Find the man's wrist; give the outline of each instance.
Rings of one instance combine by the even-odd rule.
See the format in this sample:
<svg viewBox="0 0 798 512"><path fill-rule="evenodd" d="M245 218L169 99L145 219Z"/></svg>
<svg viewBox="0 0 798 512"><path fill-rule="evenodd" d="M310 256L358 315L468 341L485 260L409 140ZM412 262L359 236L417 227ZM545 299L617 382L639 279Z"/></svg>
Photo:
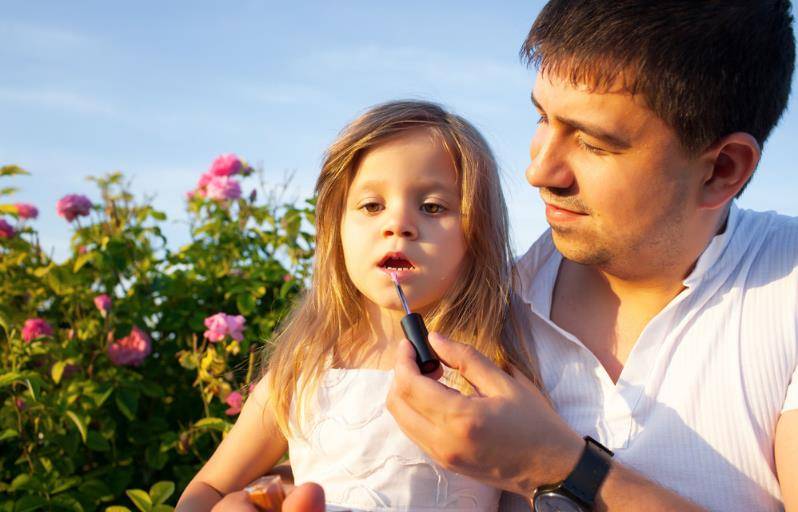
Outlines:
<svg viewBox="0 0 798 512"><path fill-rule="evenodd" d="M584 448L585 441L574 432L569 431L558 440L538 445L536 452L528 459L530 464L527 471L518 486L520 494L531 497L537 488L544 485L563 481L576 466Z"/></svg>

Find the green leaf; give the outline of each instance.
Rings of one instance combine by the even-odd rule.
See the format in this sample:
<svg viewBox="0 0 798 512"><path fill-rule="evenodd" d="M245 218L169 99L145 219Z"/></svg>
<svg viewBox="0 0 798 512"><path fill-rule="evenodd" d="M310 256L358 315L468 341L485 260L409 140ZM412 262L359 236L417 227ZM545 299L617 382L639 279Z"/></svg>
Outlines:
<svg viewBox="0 0 798 512"><path fill-rule="evenodd" d="M7 195L11 195L18 191L19 189L15 187L5 187L1 189L0 190L0 196Z"/></svg>
<svg viewBox="0 0 798 512"><path fill-rule="evenodd" d="M63 374L65 368L67 363L64 361L57 361L52 367L51 371L51 375L53 380L56 384L59 384Z"/></svg>
<svg viewBox="0 0 798 512"><path fill-rule="evenodd" d="M96 253L92 252L88 252L79 255L75 260L73 267L73 272L77 272L84 266L88 263L93 263L96 257Z"/></svg>
<svg viewBox="0 0 798 512"><path fill-rule="evenodd" d="M151 381L146 380L139 383L138 384L143 394L150 397L157 398L163 397L165 395L165 391L163 387Z"/></svg>
<svg viewBox="0 0 798 512"><path fill-rule="evenodd" d="M220 418L211 417L201 419L194 423L194 427L198 429L206 429L213 430L224 431L226 424L224 420Z"/></svg>
<svg viewBox="0 0 798 512"><path fill-rule="evenodd" d="M110 450L110 443L98 432L93 430L88 432L86 443L89 448L94 451L106 451Z"/></svg>
<svg viewBox="0 0 798 512"><path fill-rule="evenodd" d="M122 506L108 506L110 507L106 507L105 512L131 512L131 511L128 507Z"/></svg>
<svg viewBox="0 0 798 512"><path fill-rule="evenodd" d="M175 484L170 481L159 481L150 488L149 495L153 504L158 505L165 503L168 498L175 492Z"/></svg>
<svg viewBox="0 0 798 512"><path fill-rule="evenodd" d="M154 219L160 221L165 221L167 217L165 213L159 211L153 210L150 211L150 216Z"/></svg>
<svg viewBox="0 0 798 512"><path fill-rule="evenodd" d="M73 497L67 494L62 494L54 497L51 501L52 508L56 509L69 510L76 512L84 512L84 509L80 502Z"/></svg>
<svg viewBox="0 0 798 512"><path fill-rule="evenodd" d="M0 376L0 387L8 386L16 381L24 380L24 374L17 372L8 372Z"/></svg>
<svg viewBox="0 0 798 512"><path fill-rule="evenodd" d="M87 439L87 422L83 420L76 414L72 411L67 411L66 414L69 419L75 424L79 432L84 443L86 443Z"/></svg>
<svg viewBox="0 0 798 512"><path fill-rule="evenodd" d="M148 464L152 469L159 470L163 468L168 461L168 455L160 450L160 445L151 445L146 448L145 453L145 459Z"/></svg>
<svg viewBox="0 0 798 512"><path fill-rule="evenodd" d="M249 293L244 294L236 296L236 303L239 313L246 316L253 312L256 306L256 299Z"/></svg>
<svg viewBox="0 0 798 512"><path fill-rule="evenodd" d="M142 512L150 512L152 508L152 503L150 498L148 494L144 490L138 489L130 489L125 491L127 495L138 509Z"/></svg>
<svg viewBox="0 0 798 512"><path fill-rule="evenodd" d="M0 176L25 175L31 174L20 167L16 165L6 165L1 167L0 168Z"/></svg>
<svg viewBox="0 0 798 512"><path fill-rule="evenodd" d="M136 418L136 416L138 405L139 395L138 391L126 388L121 388L116 390L115 401L118 408L126 418L132 421Z"/></svg>
<svg viewBox="0 0 798 512"><path fill-rule="evenodd" d="M6 428L1 434L0 432L0 442L19 437L19 433L14 429L10 428Z"/></svg>
<svg viewBox="0 0 798 512"><path fill-rule="evenodd" d="M108 501L114 498L113 492L103 481L96 479L86 481L79 486L78 490L96 501Z"/></svg>
<svg viewBox="0 0 798 512"><path fill-rule="evenodd" d="M9 487L9 491L13 492L24 489L32 488L33 478L29 475L24 473L20 474L12 480L11 484Z"/></svg>
<svg viewBox="0 0 798 512"><path fill-rule="evenodd" d="M57 482L50 492L53 495L63 492L76 486L81 482L81 477L77 476L73 476L57 481Z"/></svg>
<svg viewBox="0 0 798 512"><path fill-rule="evenodd" d="M49 505L46 499L37 495L26 495L17 500L14 506L14 512L31 512Z"/></svg>
<svg viewBox="0 0 798 512"><path fill-rule="evenodd" d="M174 511L174 507L167 505L162 504L154 506L152 512L172 512Z"/></svg>
<svg viewBox="0 0 798 512"><path fill-rule="evenodd" d="M111 386L104 390L101 386L97 391L87 394L94 402L97 407L102 406L105 401L110 397L114 390Z"/></svg>

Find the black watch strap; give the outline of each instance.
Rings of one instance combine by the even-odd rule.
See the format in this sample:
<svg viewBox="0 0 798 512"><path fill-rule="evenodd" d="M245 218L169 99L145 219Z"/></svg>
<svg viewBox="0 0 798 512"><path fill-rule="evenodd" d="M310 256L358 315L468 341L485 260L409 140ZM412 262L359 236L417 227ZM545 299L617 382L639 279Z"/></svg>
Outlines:
<svg viewBox="0 0 798 512"><path fill-rule="evenodd" d="M585 436L585 447L574 469L562 483L560 487L578 500L589 509L593 508L596 496L610 469L613 455L611 451L589 436Z"/></svg>

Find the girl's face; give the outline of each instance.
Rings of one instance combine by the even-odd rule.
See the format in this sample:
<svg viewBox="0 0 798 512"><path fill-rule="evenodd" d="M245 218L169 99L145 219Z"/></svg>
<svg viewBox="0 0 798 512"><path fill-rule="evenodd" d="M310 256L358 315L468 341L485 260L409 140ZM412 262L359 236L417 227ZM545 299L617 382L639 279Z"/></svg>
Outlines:
<svg viewBox="0 0 798 512"><path fill-rule="evenodd" d="M412 311L423 311L441 299L457 277L466 252L465 239L461 224L460 192L451 158L443 146L429 130L419 129L405 133L370 150L361 159L355 178L348 191L341 226L342 243L346 269L354 284L363 295L379 306L392 309L402 309L389 273L395 268Z"/></svg>

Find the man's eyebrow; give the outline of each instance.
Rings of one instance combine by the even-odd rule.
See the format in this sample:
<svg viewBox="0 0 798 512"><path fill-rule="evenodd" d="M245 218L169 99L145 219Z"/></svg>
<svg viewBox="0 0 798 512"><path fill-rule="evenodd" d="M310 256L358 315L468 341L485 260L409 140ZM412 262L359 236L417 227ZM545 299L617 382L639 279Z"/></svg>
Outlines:
<svg viewBox="0 0 798 512"><path fill-rule="evenodd" d="M582 122L568 118L556 116L556 119L560 122L568 125L590 136L609 143L616 148L623 150L631 147L631 143L625 139L593 125L586 124ZM533 91L531 95L531 101L540 112L545 112L545 111L535 97Z"/></svg>

